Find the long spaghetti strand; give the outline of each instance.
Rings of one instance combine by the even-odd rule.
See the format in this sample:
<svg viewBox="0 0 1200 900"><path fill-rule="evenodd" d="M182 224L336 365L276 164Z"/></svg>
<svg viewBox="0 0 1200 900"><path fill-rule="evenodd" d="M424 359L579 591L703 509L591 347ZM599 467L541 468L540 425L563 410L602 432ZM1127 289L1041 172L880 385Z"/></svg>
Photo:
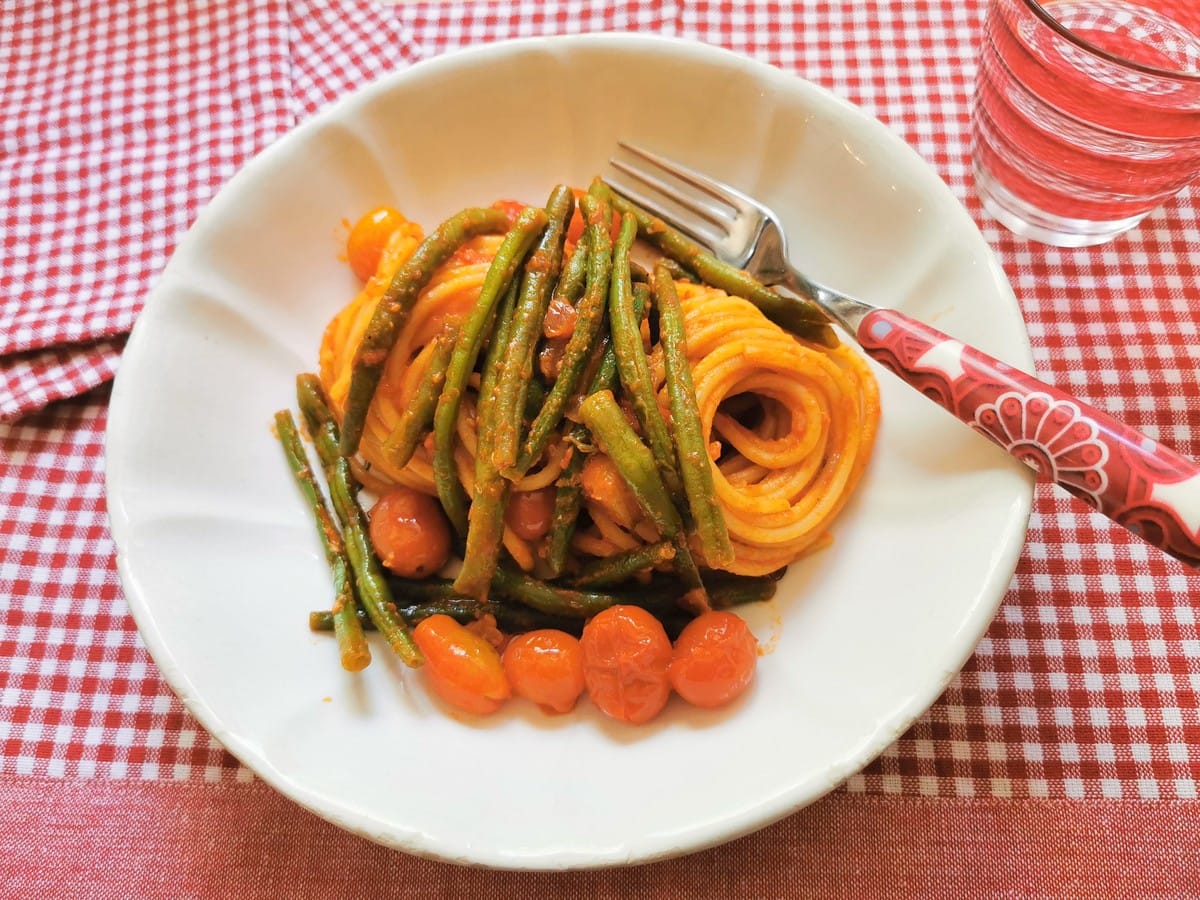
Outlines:
<svg viewBox="0 0 1200 900"><path fill-rule="evenodd" d="M859 482L872 452L880 415L878 387L862 356L844 344L835 348L797 338L766 319L750 302L712 287L681 281L676 283L704 443L708 449L717 504L729 534L734 556L720 568L739 575L768 574L828 544L832 525ZM393 466L382 446L419 389L438 334L462 321L475 304L501 236L474 237L438 269L419 297L387 360L365 423L358 467L366 484L380 489L395 483L435 495L431 441L422 442L404 467ZM420 227L407 221L390 238L376 274L325 329L320 348L320 379L337 416L344 408L353 356L386 284L423 238ZM662 538L650 521L631 519L620 491L584 491L583 515L572 545L576 554L609 556ZM469 497L475 470L477 378L471 379L456 422L455 469ZM551 487L571 455L583 450L559 439L512 485L515 492ZM503 544L514 561L527 571L537 566L537 547L505 528ZM663 417L671 421L661 346L649 347L651 376Z"/></svg>

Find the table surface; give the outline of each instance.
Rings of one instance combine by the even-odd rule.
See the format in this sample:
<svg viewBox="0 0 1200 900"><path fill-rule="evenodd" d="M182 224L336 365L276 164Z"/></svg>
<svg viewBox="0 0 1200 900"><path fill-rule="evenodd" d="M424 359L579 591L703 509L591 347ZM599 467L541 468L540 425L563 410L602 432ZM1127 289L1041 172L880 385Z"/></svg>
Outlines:
<svg viewBox="0 0 1200 900"><path fill-rule="evenodd" d="M47 4L0 4L0 423L0 836L0 892L5 896L469 896L479 893L612 896L1190 895L1200 871L1200 640L1195 617L1200 578L1052 487L1039 485L1024 551L996 619L959 676L909 731L832 795L768 828L719 848L642 867L582 873L497 873L408 857L337 830L257 782L192 719L162 679L135 631L116 572L104 496L103 445L108 389L126 335L171 250L208 199L255 153L330 101L388 71L452 49L517 36L616 30L668 34L725 46L819 83L883 120L935 168L976 219L1012 284L1026 319L1039 375L1191 456L1200 457L1200 202L1186 190L1130 233L1102 248L1064 251L1016 239L983 214L970 181L967 127L983 0L776 3L626 2L405 3L232 2L201 8L134 2Z"/></svg>

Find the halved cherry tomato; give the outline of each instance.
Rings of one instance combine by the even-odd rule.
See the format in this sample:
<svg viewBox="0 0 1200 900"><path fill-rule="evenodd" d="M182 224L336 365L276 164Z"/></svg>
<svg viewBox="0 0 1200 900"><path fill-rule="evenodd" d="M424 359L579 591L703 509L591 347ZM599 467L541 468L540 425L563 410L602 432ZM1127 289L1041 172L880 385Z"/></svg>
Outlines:
<svg viewBox="0 0 1200 900"><path fill-rule="evenodd" d="M586 687L593 703L606 714L617 719L636 724L647 722L660 712L669 698L671 687L668 671L672 655L671 643L661 623L650 613L638 606L616 605L596 615L585 625L581 639Z"/></svg>
<svg viewBox="0 0 1200 900"><path fill-rule="evenodd" d="M555 496L555 488L551 486L534 491L521 491L512 493L505 511L505 522L517 536L525 540L534 541L540 539L549 530L553 515Z"/></svg>
<svg viewBox="0 0 1200 900"><path fill-rule="evenodd" d="M347 255L350 266L356 275L364 281L369 280L376 272L382 254L391 236L405 220L402 214L392 207L380 206L367 213L358 220L350 231L347 242Z"/></svg>
<svg viewBox="0 0 1200 900"><path fill-rule="evenodd" d="M503 667L514 693L537 704L547 713L565 713L573 709L585 686L583 655L579 640L567 633L556 629L541 629L518 635L510 640L502 656Z"/></svg>
<svg viewBox="0 0 1200 900"><path fill-rule="evenodd" d="M430 496L406 487L398 486L382 497L371 510L369 521L369 535L379 558L386 567L402 577L419 578L433 575L447 563L451 550L451 536L448 522L438 502Z"/></svg>
<svg viewBox="0 0 1200 900"><path fill-rule="evenodd" d="M413 638L426 658L422 669L435 693L448 704L464 712L485 715L495 712L512 693L498 653L486 639L470 631L449 616L438 614L422 620L413 631Z"/></svg>
<svg viewBox="0 0 1200 900"><path fill-rule="evenodd" d="M757 663L757 641L745 622L733 613L722 611L711 611L700 615L687 624L676 641L669 671L671 684L683 699L696 706L711 708L727 704L741 694L752 681Z"/></svg>
<svg viewBox="0 0 1200 900"><path fill-rule="evenodd" d="M610 458L601 451L587 455L581 471L581 485L584 496L589 500L603 504L617 521L626 528L632 529L643 514L636 497Z"/></svg>

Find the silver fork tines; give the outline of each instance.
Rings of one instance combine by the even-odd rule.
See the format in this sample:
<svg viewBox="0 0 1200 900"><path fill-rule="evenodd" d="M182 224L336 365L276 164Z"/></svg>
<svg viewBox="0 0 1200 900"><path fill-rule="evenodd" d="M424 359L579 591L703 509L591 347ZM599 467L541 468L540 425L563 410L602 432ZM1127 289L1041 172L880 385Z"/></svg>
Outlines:
<svg viewBox="0 0 1200 900"><path fill-rule="evenodd" d="M610 161L613 168L632 176L644 185L658 191L667 197L681 196L677 187L645 170L639 170L619 158L614 158ZM724 230L732 220L732 213L736 212L726 205L706 203L695 197L690 208L698 215Z"/></svg>
<svg viewBox="0 0 1200 900"><path fill-rule="evenodd" d="M715 249L715 245L724 239L726 229L722 221L708 208L699 209L676 198L676 194L662 181L649 179L616 159L610 161L610 166L619 174L610 174L605 179L611 187L637 205L648 210L658 210L660 215L670 221L680 231L710 249ZM632 181L618 173L627 173L637 180Z"/></svg>
<svg viewBox="0 0 1200 900"><path fill-rule="evenodd" d="M767 222L766 216L753 199L694 170L622 141L618 148L634 158L632 164L619 156L610 157L610 167L635 179L636 184L619 175L606 179L616 191L647 210L655 211L679 230L701 243L725 261L740 268L749 264L755 246Z"/></svg>
<svg viewBox="0 0 1200 900"><path fill-rule="evenodd" d="M873 307L812 281L789 264L783 227L773 210L743 192L678 163L641 148L620 141L617 153L608 161L616 174L605 179L617 193L705 246L720 261L745 271L766 285L781 286L799 297L813 302L853 333L854 327Z"/></svg>

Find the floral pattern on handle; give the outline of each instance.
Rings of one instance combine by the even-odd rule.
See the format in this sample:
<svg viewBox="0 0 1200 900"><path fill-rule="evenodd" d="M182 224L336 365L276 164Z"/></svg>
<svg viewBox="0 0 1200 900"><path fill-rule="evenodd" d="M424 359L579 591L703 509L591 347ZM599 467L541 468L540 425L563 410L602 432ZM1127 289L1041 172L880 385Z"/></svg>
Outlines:
<svg viewBox="0 0 1200 900"><path fill-rule="evenodd" d="M1012 367L896 311L878 310L869 313L858 326L858 342L871 357L1036 471L1139 536L1189 565L1200 566L1200 466L1108 415Z"/></svg>
<svg viewBox="0 0 1200 900"><path fill-rule="evenodd" d="M1018 391L1009 391L1000 395L994 403L984 403L976 409L972 426L1047 479L1062 485L1098 509L1110 481L1104 468L1109 458L1109 452L1097 424L1085 416L1078 404L1040 391L1024 394Z"/></svg>

